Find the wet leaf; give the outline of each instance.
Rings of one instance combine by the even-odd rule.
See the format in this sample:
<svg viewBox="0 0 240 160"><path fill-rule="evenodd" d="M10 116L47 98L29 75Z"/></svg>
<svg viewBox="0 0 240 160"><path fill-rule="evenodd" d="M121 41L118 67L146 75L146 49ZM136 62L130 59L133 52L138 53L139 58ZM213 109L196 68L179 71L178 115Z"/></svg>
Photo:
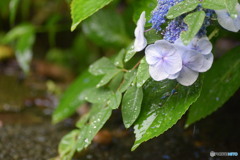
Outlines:
<svg viewBox="0 0 240 160"><path fill-rule="evenodd" d="M113 94L113 91L109 90L111 89L103 88L94 88L96 87L87 89L84 91L82 93L79 97L79 99L87 101L87 102L100 104L101 103L107 103L107 102L112 94Z"/></svg>
<svg viewBox="0 0 240 160"><path fill-rule="evenodd" d="M107 105L111 108L113 109L117 109L120 105L122 98L122 93L118 91L115 92L117 93L113 93L111 94Z"/></svg>
<svg viewBox="0 0 240 160"><path fill-rule="evenodd" d="M89 71L90 73L94 75L102 75L108 73L110 71L118 69L114 66L114 64L110 61L111 60L105 57L102 57L102 58L98 60L91 65L90 64Z"/></svg>
<svg viewBox="0 0 240 160"><path fill-rule="evenodd" d="M209 9L217 10L221 10L226 8L224 4L226 3L224 1L226 0L205 0L201 2L203 7Z"/></svg>
<svg viewBox="0 0 240 160"><path fill-rule="evenodd" d="M103 77L97 85L96 87L98 88L104 86L105 85L113 79L117 74L121 72L121 70L117 69L113 69L111 70L103 76Z"/></svg>
<svg viewBox="0 0 240 160"><path fill-rule="evenodd" d="M58 150L61 160L70 160L74 154L74 153L76 149L77 137L79 134L79 130L76 129L72 131L66 135L62 138L60 144L59 142Z"/></svg>
<svg viewBox="0 0 240 160"><path fill-rule="evenodd" d="M167 14L167 18L169 19L173 19L185 13L189 12L193 10L198 6L199 2L199 0L185 0L183 1L179 3L178 3L169 9L168 13Z"/></svg>
<svg viewBox="0 0 240 160"><path fill-rule="evenodd" d="M238 47L226 54L214 63L211 69L205 74L205 78L203 86L202 93L197 102L193 104L190 108L190 110L186 124L186 126L187 126L209 115L215 111L220 107L239 89L240 85L240 69L239 71L240 65L240 47Z"/></svg>
<svg viewBox="0 0 240 160"><path fill-rule="evenodd" d="M200 94L202 83L201 77L192 86L188 87L182 86L175 81L171 80L167 80L159 82L154 81L151 79L147 81L143 87L143 94L144 94L141 113L140 113L139 117L135 123L134 131L136 138L134 145L131 150L134 150L142 143L150 139L158 136L163 133L174 125L183 115L188 109L191 104L196 101Z"/></svg>
<svg viewBox="0 0 240 160"><path fill-rule="evenodd" d="M147 63L145 58L143 58L140 63L139 67L138 68L136 79L137 87L142 87L142 86L150 77L149 71L149 67L148 63Z"/></svg>
<svg viewBox="0 0 240 160"><path fill-rule="evenodd" d="M83 126L85 127L82 128L78 137L77 144L77 151L80 151L88 146L91 142L94 137L97 133L103 126L110 117L112 112L112 109L109 107L105 107L105 105L103 105L99 104L101 105L96 105L92 106L92 108L90 112L90 118L88 123Z"/></svg>
<svg viewBox="0 0 240 160"><path fill-rule="evenodd" d="M123 68L124 66L124 59L126 51L125 49L122 49L118 54L114 60L114 65L118 67Z"/></svg>
<svg viewBox="0 0 240 160"><path fill-rule="evenodd" d="M96 12L100 9L104 7L104 6L108 4L113 0L96 0L73 0L71 4L71 9L72 23L71 30L73 31L81 21L92 15L92 14Z"/></svg>
<svg viewBox="0 0 240 160"><path fill-rule="evenodd" d="M86 100L82 99L81 95L84 90L91 88L95 88L95 87L99 81L100 81L101 77L94 76L89 73L89 72L86 71L80 75L70 86L65 92L65 93L61 99L60 98L60 102L58 106L55 110L53 114L53 122L56 123L66 118L71 115L75 112L76 108L80 107L80 105L84 103L84 101Z"/></svg>
<svg viewBox="0 0 240 160"><path fill-rule="evenodd" d="M119 88L120 93L121 92L125 92L129 87L132 83L133 81L136 76L136 70L130 70L132 71L127 71L129 72L125 73L123 81Z"/></svg>
<svg viewBox="0 0 240 160"><path fill-rule="evenodd" d="M135 122L138 117L141 110L141 106L143 97L143 93L142 88L139 88L135 86L131 86L126 92L123 97L122 108L121 110L122 112L123 121L126 128L128 128Z"/></svg>
<svg viewBox="0 0 240 160"><path fill-rule="evenodd" d="M236 9L236 5L237 7L238 0L224 0L226 8L230 14L232 18L237 18L238 14L237 10Z"/></svg>
<svg viewBox="0 0 240 160"><path fill-rule="evenodd" d="M182 40L185 45L189 44L189 43L196 35L202 26L203 23L205 18L205 12L203 11L198 11L187 15L184 19L184 22L188 25L188 29L187 31L183 31L180 36Z"/></svg>
<svg viewBox="0 0 240 160"><path fill-rule="evenodd" d="M96 104L105 104L105 105L110 107L110 108L114 109L118 108L121 102L121 98L122 96L120 92L118 91L114 92L111 90L107 88L91 88L84 91L83 92L79 98L91 103Z"/></svg>
<svg viewBox="0 0 240 160"><path fill-rule="evenodd" d="M126 54L125 57L124 62L127 62L137 53L134 49L134 44L132 44L134 43L130 44L126 50Z"/></svg>
<svg viewBox="0 0 240 160"><path fill-rule="evenodd" d="M85 21L84 22L82 26L83 27L83 31L87 37L93 41L95 43L100 46L107 47L121 47L129 45L130 41L130 39L126 33L125 26L124 22L121 16L113 10L107 10L105 9L98 12Z"/></svg>
<svg viewBox="0 0 240 160"><path fill-rule="evenodd" d="M111 81L108 86L111 90L116 91L120 86L123 80L124 73L122 72L121 72L117 74Z"/></svg>

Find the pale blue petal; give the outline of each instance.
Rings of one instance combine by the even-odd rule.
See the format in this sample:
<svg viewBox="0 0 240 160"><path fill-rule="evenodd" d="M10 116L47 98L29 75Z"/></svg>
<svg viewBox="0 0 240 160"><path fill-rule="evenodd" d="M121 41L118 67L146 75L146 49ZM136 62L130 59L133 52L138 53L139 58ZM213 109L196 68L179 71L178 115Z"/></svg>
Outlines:
<svg viewBox="0 0 240 160"><path fill-rule="evenodd" d="M176 52L170 56L167 56L163 58L163 67L165 71L169 74L174 74L178 72L182 69L182 59L180 54Z"/></svg>
<svg viewBox="0 0 240 160"><path fill-rule="evenodd" d="M202 67L203 66L204 56L196 52L192 51L187 51L182 57L183 61L183 65L195 71L199 71Z"/></svg>
<svg viewBox="0 0 240 160"><path fill-rule="evenodd" d="M134 46L134 51L138 52L142 50L146 47L147 43L147 41L145 37L144 36L144 27L146 22L145 13L146 12L142 12L142 13L137 23L137 26L134 32L136 39L135 37Z"/></svg>
<svg viewBox="0 0 240 160"><path fill-rule="evenodd" d="M205 72L207 71L211 68L214 58L214 57L212 53L211 53L207 55L204 55L204 59L202 67L197 71L201 72Z"/></svg>
<svg viewBox="0 0 240 160"><path fill-rule="evenodd" d="M191 85L197 80L199 73L192 70L186 67L183 67L183 68L180 73L177 79L177 81L181 84L185 86L189 86Z"/></svg>
<svg viewBox="0 0 240 160"><path fill-rule="evenodd" d="M215 10L215 11L217 15L219 24L224 28L230 31L234 32L238 32L239 30L240 29L236 26L235 25L236 21L234 24L234 19L230 17L229 12L228 14L227 10Z"/></svg>
<svg viewBox="0 0 240 160"><path fill-rule="evenodd" d="M161 53L161 54L163 57L173 55L176 50L174 46L169 42L165 40L159 40L155 42L155 45L160 46L158 47L162 49L160 51Z"/></svg>
<svg viewBox="0 0 240 160"><path fill-rule="evenodd" d="M157 64L153 66L151 64L149 67L149 72L151 77L156 81L160 81L165 79L170 75L166 73L163 68L161 63L157 63Z"/></svg>
<svg viewBox="0 0 240 160"><path fill-rule="evenodd" d="M158 45L154 44L152 44L148 46L147 47L145 50L146 60L149 65L154 65L160 61L161 59L162 61L162 56L160 50L161 52L161 49Z"/></svg>
<svg viewBox="0 0 240 160"><path fill-rule="evenodd" d="M207 37L204 37L200 39L197 41L197 46L196 47L197 51L201 53L202 54L206 55L210 53L211 53L213 47L211 42L209 41Z"/></svg>
<svg viewBox="0 0 240 160"><path fill-rule="evenodd" d="M180 72L167 76L169 77L167 78L172 80L178 78L179 74L181 73Z"/></svg>

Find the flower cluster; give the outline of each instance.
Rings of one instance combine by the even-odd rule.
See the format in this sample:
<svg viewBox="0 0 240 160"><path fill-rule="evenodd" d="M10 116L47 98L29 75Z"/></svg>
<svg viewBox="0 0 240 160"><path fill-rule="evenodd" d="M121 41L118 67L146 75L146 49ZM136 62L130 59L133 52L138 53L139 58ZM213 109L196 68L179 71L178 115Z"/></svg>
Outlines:
<svg viewBox="0 0 240 160"><path fill-rule="evenodd" d="M148 46L145 51L147 63L149 64L149 72L151 76L154 80L159 81L166 79L175 79L181 84L185 86L189 86L193 84L197 79L200 72L205 72L210 69L213 62L213 55L211 52L212 48L212 44L210 42L207 37L199 38L195 37L189 45L185 46L180 39L176 40L173 44L165 40L160 40L155 42L155 43Z"/></svg>
<svg viewBox="0 0 240 160"><path fill-rule="evenodd" d="M158 0L158 4L156 8L154 10L152 14L152 19L151 17L150 23L152 23L152 28L157 29L155 30L160 31L161 29L161 25L165 23L166 21L165 17L167 13L170 8L171 7L180 2L184 0Z"/></svg>
<svg viewBox="0 0 240 160"><path fill-rule="evenodd" d="M211 52L212 48L212 45L209 40L205 37L199 38L197 37L193 39L189 45L185 46L182 42L180 38L176 40L159 40L152 44L146 47L147 43L144 37L144 26L146 21L145 16L145 12L143 12L140 17L137 23L137 26L135 30L135 36L136 38L134 43L134 47L135 51L142 51L146 46L145 52L146 60L149 65L149 72L152 78L157 81L161 81L165 79L175 79L181 84L187 86L191 85L198 79L199 72L203 72L207 71L211 67L213 60L213 56ZM175 43L169 43L173 41ZM174 27L171 28L174 29Z"/></svg>
<svg viewBox="0 0 240 160"><path fill-rule="evenodd" d="M179 16L170 22L163 33L163 40L158 40L153 44L147 46L147 42L144 36L144 26L146 22L145 16L145 12L142 13L139 20L138 19L137 27L135 31L135 36L136 38L134 44L135 51L142 51L146 46L145 52L146 60L149 65L149 71L150 75L153 79L157 81L161 81L167 79L175 79L181 84L185 86L190 86L198 79L199 73L208 71L211 67L214 59L213 55L211 52L213 47L206 35L207 32L206 29L209 26L212 19L217 14L219 24L224 28L231 31L236 32L240 31L240 4L237 4L236 9L238 13L235 18L231 17L227 10L215 10L203 9L200 4L196 10L205 10L206 16L204 22L200 30L188 45L184 45L180 37L180 33L187 30L188 26L184 22L183 20L186 15ZM158 0L158 6L153 13L152 18L150 21L153 25L152 28L156 29L157 31L161 30L160 25L166 22L165 17L170 7L177 3L183 0Z"/></svg>

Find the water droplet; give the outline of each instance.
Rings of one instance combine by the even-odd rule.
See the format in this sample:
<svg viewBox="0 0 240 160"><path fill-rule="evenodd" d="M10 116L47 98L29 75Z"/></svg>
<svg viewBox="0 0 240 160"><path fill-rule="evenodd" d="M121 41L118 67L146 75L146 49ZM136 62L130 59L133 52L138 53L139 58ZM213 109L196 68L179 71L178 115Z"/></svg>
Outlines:
<svg viewBox="0 0 240 160"><path fill-rule="evenodd" d="M86 143L89 143L89 140L87 139L86 138L84 142Z"/></svg>

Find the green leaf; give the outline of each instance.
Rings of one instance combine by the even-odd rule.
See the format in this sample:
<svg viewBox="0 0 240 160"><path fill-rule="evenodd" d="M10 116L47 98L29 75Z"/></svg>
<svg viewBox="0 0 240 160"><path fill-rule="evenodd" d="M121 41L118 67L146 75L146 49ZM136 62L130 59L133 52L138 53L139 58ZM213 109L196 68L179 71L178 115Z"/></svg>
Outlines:
<svg viewBox="0 0 240 160"><path fill-rule="evenodd" d="M190 110L186 124L186 126L187 126L209 115L215 111L219 108L238 90L240 86L240 69L239 71L240 65L240 47L238 47L226 54L214 63L211 69L205 74L205 78L203 86L202 93L197 102L193 104L190 108Z"/></svg>
<svg viewBox="0 0 240 160"><path fill-rule="evenodd" d="M102 8L106 5L110 3L112 0L78 0L73 0L71 4L71 8L72 24L71 29L72 31L75 30L75 29L80 22L90 16L97 11Z"/></svg>
<svg viewBox="0 0 240 160"><path fill-rule="evenodd" d="M237 7L238 0L224 0L225 2L226 9L227 9L230 14L232 18L237 18L238 14L238 13L236 9L236 5Z"/></svg>
<svg viewBox="0 0 240 160"><path fill-rule="evenodd" d="M20 1L18 0L10 0L9 4L10 18L10 23L13 27L16 17L16 15L18 7Z"/></svg>
<svg viewBox="0 0 240 160"><path fill-rule="evenodd" d="M98 60L91 65L90 64L89 71L90 73L94 75L102 75L108 73L110 71L115 70L117 69L113 63L107 58L106 57L102 57L102 58Z"/></svg>
<svg viewBox="0 0 240 160"><path fill-rule="evenodd" d="M79 130L76 129L72 131L63 137L60 142L58 148L58 150L61 160L70 160L74 154L74 153L76 149L77 136L79 135Z"/></svg>
<svg viewBox="0 0 240 160"><path fill-rule="evenodd" d="M15 44L16 56L19 64L22 69L26 74L29 72L30 68L29 68L31 60L32 60L32 47L35 41L35 29L33 25L29 24L22 24L18 26L9 31L6 35L2 40L3 43L11 43Z"/></svg>
<svg viewBox="0 0 240 160"><path fill-rule="evenodd" d="M114 109L118 108L121 102L121 98L122 96L121 92L118 91L114 92L111 90L107 88L91 88L84 91L79 98L80 99L87 101L94 104L105 104L105 105L110 107L110 108Z"/></svg>
<svg viewBox="0 0 240 160"><path fill-rule="evenodd" d="M143 58L140 63L139 67L138 68L136 79L137 87L142 87L142 86L150 77L149 70L149 66L147 62L146 63L146 58Z"/></svg>
<svg viewBox="0 0 240 160"><path fill-rule="evenodd" d="M87 122L89 120L90 116L89 112L87 113L82 116L81 117L76 123L76 127L80 129L82 129Z"/></svg>
<svg viewBox="0 0 240 160"><path fill-rule="evenodd" d="M117 109L120 105L122 98L122 93L118 91L117 92L112 94L110 97L107 105L112 109Z"/></svg>
<svg viewBox="0 0 240 160"><path fill-rule="evenodd" d="M134 79L136 76L136 70L132 70L128 71L124 76L124 79L122 83L119 88L119 91L122 92L122 93L126 91L132 83Z"/></svg>
<svg viewBox="0 0 240 160"><path fill-rule="evenodd" d="M136 139L132 150L134 150L142 143L150 139L158 136L163 133L175 124L183 115L188 109L191 104L196 101L200 94L201 91L202 81L200 77L193 85L188 87L182 86L175 81L171 80L167 80L158 82L154 81L151 79L147 81L143 87L144 99L143 97L142 109L138 119L135 123L134 130L136 137Z"/></svg>
<svg viewBox="0 0 240 160"><path fill-rule="evenodd" d="M20 38L24 35L28 34L34 31L34 29L33 25L29 24L21 24L17 26L18 27L13 28L5 35L3 39L1 39L2 43L4 43L4 44L12 42L18 39L19 38Z"/></svg>
<svg viewBox="0 0 240 160"><path fill-rule="evenodd" d="M151 18L151 13L157 5L157 0L139 0L133 3L134 9L134 14L133 18L135 23L137 22L142 12L145 11L146 13L146 21L148 22ZM150 23L145 23L147 24L144 26L148 27L152 25Z"/></svg>
<svg viewBox="0 0 240 160"><path fill-rule="evenodd" d="M77 144L77 151L80 151L88 146L91 142L94 137L97 133L103 126L110 117L112 112L112 109L109 107L103 107L106 105L94 105L91 110L90 113L90 118L88 123L83 126L85 127L82 128L78 137Z"/></svg>
<svg viewBox="0 0 240 160"><path fill-rule="evenodd" d="M122 108L122 115L124 124L126 128L128 128L135 122L139 115L141 110L141 106L143 97L143 92L141 87L139 88L135 86L131 86L126 92L123 97Z"/></svg>
<svg viewBox="0 0 240 160"><path fill-rule="evenodd" d="M203 7L203 8L217 10L221 10L226 8L224 4L226 3L224 1L226 0L205 0L201 2Z"/></svg>
<svg viewBox="0 0 240 160"><path fill-rule="evenodd" d="M117 69L112 69L114 70L110 70L107 74L106 72L106 76L105 74L104 76L97 85L96 87L98 88L104 86L105 85L113 79L117 74L121 72L121 70Z"/></svg>
<svg viewBox="0 0 240 160"><path fill-rule="evenodd" d="M32 47L35 41L35 32L33 28L32 27L30 31L29 29L29 32L23 35L17 40L16 47L16 55L18 62L20 66L26 74L27 73L28 73L30 69L30 63L32 59Z"/></svg>
<svg viewBox="0 0 240 160"><path fill-rule="evenodd" d="M124 62L127 62L137 53L134 49L134 43L130 44L126 50L126 54L125 57Z"/></svg>
<svg viewBox="0 0 240 160"><path fill-rule="evenodd" d="M117 74L111 81L108 86L111 90L115 91L119 88L121 83L123 80L124 73L122 72L121 72Z"/></svg>
<svg viewBox="0 0 240 160"><path fill-rule="evenodd" d="M183 14L191 11L195 9L198 5L200 3L199 0L185 0L183 1L179 3L178 3L169 9L168 13L167 14L167 18L169 19L173 19Z"/></svg>
<svg viewBox="0 0 240 160"><path fill-rule="evenodd" d="M157 30L152 29L146 32L145 33L145 38L147 39L147 43L150 44L155 43L155 41L162 39L162 37L160 33L158 32L155 31Z"/></svg>
<svg viewBox="0 0 240 160"><path fill-rule="evenodd" d="M122 17L114 11L112 10L101 10L92 16L83 23L82 28L83 26L83 31L87 37L100 46L107 47L121 47L129 45L131 41L129 37L127 36L124 23Z"/></svg>
<svg viewBox="0 0 240 160"><path fill-rule="evenodd" d="M101 104L104 103L108 103L106 102L110 99L109 98L113 93L114 92L109 89L105 88L94 88L96 87L87 89L84 91L82 93L78 98L81 100L84 100L91 103Z"/></svg>
<svg viewBox="0 0 240 160"><path fill-rule="evenodd" d="M114 60L114 65L118 67L123 68L124 66L124 61L123 63L126 51L125 49L122 49L118 54Z"/></svg>
<svg viewBox="0 0 240 160"><path fill-rule="evenodd" d="M53 113L53 122L56 123L68 117L74 113L76 109L76 108L80 107L80 105L84 103L84 101L81 97L82 92L87 89L91 88L95 88L95 87L99 81L100 81L101 77L94 76L88 72L86 71L80 75L70 86L65 92L63 97L60 99L60 103Z"/></svg>
<svg viewBox="0 0 240 160"><path fill-rule="evenodd" d="M199 11L189 14L184 18L184 22L188 25L188 29L187 31L183 31L180 36L182 40L182 41L185 45L189 44L189 43L196 35L202 26L203 23L205 18L205 12L203 11Z"/></svg>

